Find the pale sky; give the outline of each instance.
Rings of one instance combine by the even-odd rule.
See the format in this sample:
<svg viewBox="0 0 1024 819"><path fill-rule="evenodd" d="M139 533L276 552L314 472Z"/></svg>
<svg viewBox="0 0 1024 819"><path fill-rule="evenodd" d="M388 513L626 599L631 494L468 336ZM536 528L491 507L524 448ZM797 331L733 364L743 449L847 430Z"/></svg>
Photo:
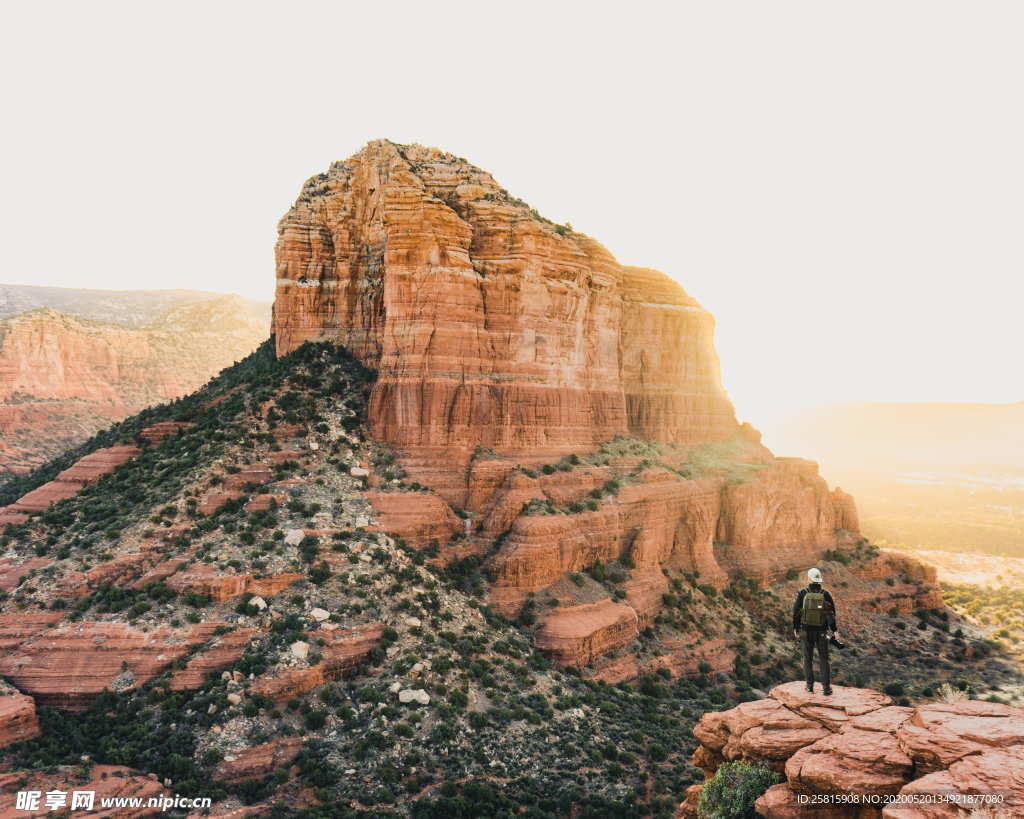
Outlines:
<svg viewBox="0 0 1024 819"><path fill-rule="evenodd" d="M851 400L1000 402L1024 399L1022 372L1024 272L1024 8L1019 2L902 2L502 3L289 3L5 3L0 14L4 125L0 135L0 228L3 244L2 282L107 288L197 288L272 299L275 227L305 179L378 137L434 145L468 158L547 216L598 238L624 263L657 267L673 276L716 315L724 379L741 417L759 423L811 404Z"/></svg>

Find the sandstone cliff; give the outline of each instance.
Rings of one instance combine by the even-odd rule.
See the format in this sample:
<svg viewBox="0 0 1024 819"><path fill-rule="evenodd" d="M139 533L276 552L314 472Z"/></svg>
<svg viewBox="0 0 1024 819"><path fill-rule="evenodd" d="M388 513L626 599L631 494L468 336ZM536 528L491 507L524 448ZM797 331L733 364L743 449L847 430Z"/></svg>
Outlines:
<svg viewBox="0 0 1024 819"><path fill-rule="evenodd" d="M280 224L276 254L277 284L273 326L280 355L309 339L338 341L380 373L371 399L370 424L376 437L405 451L409 468L460 506L465 502L465 477L461 474L478 445L529 458L589 449L619 434L680 443L726 438L738 429L733 410L720 384L711 317L670 278L655 271L623 267L597 242L564 226L552 224L503 190L490 175L458 158L435 149L379 141L307 182L298 200Z"/></svg>
<svg viewBox="0 0 1024 819"><path fill-rule="evenodd" d="M266 337L267 324L238 296L225 296L177 305L142 326L92 320L43 307L0 321L0 473L23 472L87 438L90 434L145 407L173 399L193 391L221 369L246 356Z"/></svg>

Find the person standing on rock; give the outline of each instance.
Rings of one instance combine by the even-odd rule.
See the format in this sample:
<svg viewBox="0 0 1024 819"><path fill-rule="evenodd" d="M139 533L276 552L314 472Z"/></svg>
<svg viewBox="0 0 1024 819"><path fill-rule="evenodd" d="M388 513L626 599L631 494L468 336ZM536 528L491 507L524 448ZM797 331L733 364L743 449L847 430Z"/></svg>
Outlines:
<svg viewBox="0 0 1024 819"><path fill-rule="evenodd" d="M820 674L824 695L832 695L828 632L833 631L833 640L838 640L835 602L830 593L823 588L821 571L812 567L807 573L809 585L799 591L793 606L793 627L795 636L802 641L804 661L804 673L807 690L814 693L814 671L813 664L815 649L818 654Z"/></svg>

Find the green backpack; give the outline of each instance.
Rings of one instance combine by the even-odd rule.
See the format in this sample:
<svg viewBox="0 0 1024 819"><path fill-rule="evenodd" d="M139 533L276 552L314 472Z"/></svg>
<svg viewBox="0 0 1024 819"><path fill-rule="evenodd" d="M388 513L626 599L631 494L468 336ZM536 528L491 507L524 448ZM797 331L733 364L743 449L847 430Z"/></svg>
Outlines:
<svg viewBox="0 0 1024 819"><path fill-rule="evenodd" d="M824 625L824 613L825 599L823 591L815 592L808 590L803 597L801 622L802 626L821 627Z"/></svg>

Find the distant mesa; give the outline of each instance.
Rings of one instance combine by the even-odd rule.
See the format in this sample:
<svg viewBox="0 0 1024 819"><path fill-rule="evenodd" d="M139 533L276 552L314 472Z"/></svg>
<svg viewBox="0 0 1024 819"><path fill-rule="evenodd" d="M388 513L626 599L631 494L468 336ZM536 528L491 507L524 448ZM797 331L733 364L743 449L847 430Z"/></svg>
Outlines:
<svg viewBox="0 0 1024 819"><path fill-rule="evenodd" d="M190 393L226 366L246 356L268 335L269 306L233 296L185 291L105 291L0 285L0 476L23 473L138 410Z"/></svg>

